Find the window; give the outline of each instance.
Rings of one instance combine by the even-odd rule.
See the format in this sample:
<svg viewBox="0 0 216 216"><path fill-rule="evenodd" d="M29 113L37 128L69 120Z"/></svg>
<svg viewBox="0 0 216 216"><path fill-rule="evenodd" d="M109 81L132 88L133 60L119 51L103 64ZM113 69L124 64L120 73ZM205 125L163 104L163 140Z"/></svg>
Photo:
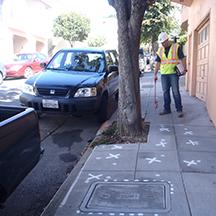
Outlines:
<svg viewBox="0 0 216 216"><path fill-rule="evenodd" d="M64 54L65 53L61 52L56 55L54 57L50 63L48 64L47 68L54 69L60 69L61 67L61 63L64 56Z"/></svg>
<svg viewBox="0 0 216 216"><path fill-rule="evenodd" d="M113 61L111 57L109 52L106 52L105 54L107 65L107 66L112 65L113 65Z"/></svg>
<svg viewBox="0 0 216 216"><path fill-rule="evenodd" d="M40 61L45 61L47 57L45 55L38 53L37 52L36 58Z"/></svg>
<svg viewBox="0 0 216 216"><path fill-rule="evenodd" d="M209 25L205 26L199 33L199 44L201 44L208 40L209 34Z"/></svg>
<svg viewBox="0 0 216 216"><path fill-rule="evenodd" d="M113 62L115 65L118 65L117 54L116 52L112 51L109 52Z"/></svg>
<svg viewBox="0 0 216 216"><path fill-rule="evenodd" d="M73 71L77 71L96 72L103 72L105 67L105 62L104 57L102 53L83 51L65 51L59 53L55 56L54 57L48 66L48 67L53 68L58 68L64 70Z"/></svg>

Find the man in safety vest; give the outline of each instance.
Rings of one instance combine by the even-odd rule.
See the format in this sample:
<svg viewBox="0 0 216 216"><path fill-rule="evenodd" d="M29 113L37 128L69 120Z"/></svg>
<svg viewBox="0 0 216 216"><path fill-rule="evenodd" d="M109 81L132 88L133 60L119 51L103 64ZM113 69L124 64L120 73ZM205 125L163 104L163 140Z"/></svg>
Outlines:
<svg viewBox="0 0 216 216"><path fill-rule="evenodd" d="M156 63L154 73L154 79L156 82L157 78L157 74L160 69L162 86L164 101L164 107L163 111L158 114L163 115L165 115L171 113L171 107L170 88L172 89L175 105L178 115L179 118L183 117L183 114L181 97L179 89L179 76L176 72L176 65L180 63L182 64L183 68L184 68L182 73L184 74L187 72L186 67L186 62L184 54L180 45L176 43L172 43L169 39L168 35L164 32L162 32L158 37L158 41L162 46L158 48L156 59L155 58Z"/></svg>

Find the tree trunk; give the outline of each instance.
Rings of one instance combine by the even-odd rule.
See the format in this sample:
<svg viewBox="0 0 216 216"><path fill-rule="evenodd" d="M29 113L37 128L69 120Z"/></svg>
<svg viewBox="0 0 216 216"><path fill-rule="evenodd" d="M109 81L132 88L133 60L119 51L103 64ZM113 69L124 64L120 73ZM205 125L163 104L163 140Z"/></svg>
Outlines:
<svg viewBox="0 0 216 216"><path fill-rule="evenodd" d="M73 47L74 42L69 40L67 41L71 44L70 45L72 49Z"/></svg>
<svg viewBox="0 0 216 216"><path fill-rule="evenodd" d="M151 41L152 46L152 50L154 54L155 55L158 49L158 43L154 41L156 41L153 37Z"/></svg>
<svg viewBox="0 0 216 216"><path fill-rule="evenodd" d="M121 136L138 136L142 135L143 128L142 127L142 122L141 109L140 96L139 73L139 65L138 60L140 40L141 25L146 7L146 1L142 0L112 0L108 2L116 9L118 22L118 38L119 60L119 104L118 127Z"/></svg>

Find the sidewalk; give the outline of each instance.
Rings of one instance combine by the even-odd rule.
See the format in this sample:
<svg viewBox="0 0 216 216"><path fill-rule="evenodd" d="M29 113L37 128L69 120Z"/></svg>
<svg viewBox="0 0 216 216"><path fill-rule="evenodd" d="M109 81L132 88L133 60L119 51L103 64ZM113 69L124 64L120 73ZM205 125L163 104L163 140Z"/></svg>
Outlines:
<svg viewBox="0 0 216 216"><path fill-rule="evenodd" d="M159 104L159 108L155 111L154 103L153 73L146 73L141 79L142 114L146 122L150 122L150 129L147 143L135 144L118 144L97 146L92 152L88 152L86 156L87 160L81 161L78 165L81 169L76 168L70 175L65 183L44 211L43 216L53 215L60 216L91 215L95 216L99 215L108 216L216 216L216 211L216 130L210 121L204 103L193 97L188 96L182 87L181 92L185 116L179 119L173 105L171 114L159 117L158 112L162 109L163 103L160 81L157 82L157 93Z"/></svg>

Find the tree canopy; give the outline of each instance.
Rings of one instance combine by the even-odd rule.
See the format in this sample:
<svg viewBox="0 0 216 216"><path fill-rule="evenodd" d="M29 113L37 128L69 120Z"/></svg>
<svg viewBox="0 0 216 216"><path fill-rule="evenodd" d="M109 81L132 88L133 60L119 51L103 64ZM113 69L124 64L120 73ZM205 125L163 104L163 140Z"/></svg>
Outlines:
<svg viewBox="0 0 216 216"><path fill-rule="evenodd" d="M100 47L104 45L105 45L106 41L105 37L101 36L96 36L98 37L93 37L89 38L87 44L88 42L88 46L95 47Z"/></svg>
<svg viewBox="0 0 216 216"><path fill-rule="evenodd" d="M171 10L175 7L171 6L170 0L157 0L154 5L150 5L147 11L146 11L144 19L142 23L141 32L141 42L146 43L151 43L153 47L153 43L157 41L158 35L163 31L170 33L170 32L175 24L173 19L170 15Z"/></svg>
<svg viewBox="0 0 216 216"><path fill-rule="evenodd" d="M90 31L90 21L89 19L78 14L73 12L69 12L71 13L68 13L60 15L54 20L53 29L54 36L61 37L65 40L67 40L70 44L72 48L75 41L79 41L81 42L85 40L87 38Z"/></svg>

